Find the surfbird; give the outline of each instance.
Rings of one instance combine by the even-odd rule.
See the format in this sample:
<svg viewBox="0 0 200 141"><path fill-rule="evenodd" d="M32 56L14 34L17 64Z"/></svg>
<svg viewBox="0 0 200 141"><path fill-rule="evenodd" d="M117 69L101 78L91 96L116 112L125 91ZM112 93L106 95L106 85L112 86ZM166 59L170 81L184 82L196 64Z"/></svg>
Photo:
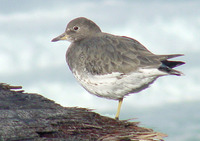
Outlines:
<svg viewBox="0 0 200 141"><path fill-rule="evenodd" d="M182 54L156 55L152 53L138 41L132 38L124 36L118 36L102 32L98 25L92 21L88 19L83 17L79 17L69 22L64 33L57 37L51 41L54 42L62 40L66 40L71 42L71 43L66 53L66 60L70 69L75 77L82 86L90 93L100 97L111 99L119 101L116 116L115 118L118 119L123 99L126 96L133 93L136 93L146 88L155 81L158 77L168 75L174 75L179 76L183 74L181 72L174 69L172 69L185 63L181 61L173 61L167 60L175 57L182 56Z"/></svg>

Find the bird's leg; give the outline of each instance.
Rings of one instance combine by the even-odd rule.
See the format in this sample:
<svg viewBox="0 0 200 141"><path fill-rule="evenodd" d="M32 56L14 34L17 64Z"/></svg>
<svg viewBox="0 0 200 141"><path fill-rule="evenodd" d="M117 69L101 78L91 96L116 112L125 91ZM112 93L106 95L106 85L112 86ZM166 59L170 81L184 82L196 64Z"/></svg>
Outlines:
<svg viewBox="0 0 200 141"><path fill-rule="evenodd" d="M119 100L117 112L115 118L117 120L119 120L119 116L121 107L123 100L123 98L120 98Z"/></svg>

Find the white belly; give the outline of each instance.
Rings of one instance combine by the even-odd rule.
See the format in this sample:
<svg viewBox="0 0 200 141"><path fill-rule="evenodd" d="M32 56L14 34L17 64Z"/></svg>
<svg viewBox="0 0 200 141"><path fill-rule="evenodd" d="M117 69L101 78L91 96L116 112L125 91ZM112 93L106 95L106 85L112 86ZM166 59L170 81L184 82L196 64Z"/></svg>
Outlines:
<svg viewBox="0 0 200 141"><path fill-rule="evenodd" d="M96 75L84 74L84 76L75 71L73 73L76 78L85 89L92 94L102 97L110 99L116 99L116 100L123 97L128 94L137 92L148 87L148 85L152 83L158 76L166 75L166 73L164 73L156 69L140 69L139 71L130 73L131 74L124 74L116 72L112 73L113 74L100 75Z"/></svg>

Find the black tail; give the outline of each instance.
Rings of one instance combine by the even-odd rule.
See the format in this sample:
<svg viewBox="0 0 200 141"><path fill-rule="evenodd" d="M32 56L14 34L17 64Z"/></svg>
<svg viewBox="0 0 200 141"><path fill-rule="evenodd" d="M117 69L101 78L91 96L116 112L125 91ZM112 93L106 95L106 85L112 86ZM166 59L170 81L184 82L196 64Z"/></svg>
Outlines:
<svg viewBox="0 0 200 141"><path fill-rule="evenodd" d="M171 61L165 60L160 62L162 62L162 64L158 69L162 71L166 72L170 74L179 76L183 74L181 72L174 69L172 68L185 64L185 62L179 61Z"/></svg>
<svg viewBox="0 0 200 141"><path fill-rule="evenodd" d="M185 62L179 61L171 61L165 60L161 62L163 63L163 64L171 68L172 68L185 64Z"/></svg>

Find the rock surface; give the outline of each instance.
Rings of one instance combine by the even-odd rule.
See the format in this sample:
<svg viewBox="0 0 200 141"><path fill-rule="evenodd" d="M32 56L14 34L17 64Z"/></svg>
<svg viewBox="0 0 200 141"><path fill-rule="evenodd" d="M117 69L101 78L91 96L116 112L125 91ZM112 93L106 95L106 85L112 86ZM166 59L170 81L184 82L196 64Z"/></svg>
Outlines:
<svg viewBox="0 0 200 141"><path fill-rule="evenodd" d="M119 121L111 118L105 117L91 111L91 110L83 108L67 107L63 107L53 101L46 98L38 94L24 93L21 86L11 86L0 82L0 141L113 141L129 141L133 140L142 141L146 141L163 140L163 136L164 137L168 136L164 134L156 132L151 129L146 128L138 126L138 122Z"/></svg>

